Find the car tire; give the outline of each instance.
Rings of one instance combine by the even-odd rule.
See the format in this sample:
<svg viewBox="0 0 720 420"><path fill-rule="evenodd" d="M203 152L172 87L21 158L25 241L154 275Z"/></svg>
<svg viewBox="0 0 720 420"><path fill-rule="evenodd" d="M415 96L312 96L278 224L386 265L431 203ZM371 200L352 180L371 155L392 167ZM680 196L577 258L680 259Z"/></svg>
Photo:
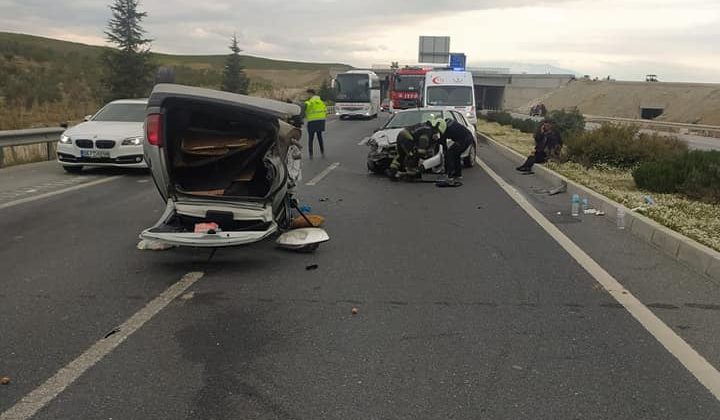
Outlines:
<svg viewBox="0 0 720 420"><path fill-rule="evenodd" d="M375 174L379 175L383 175L385 172L385 168L381 168L381 167L368 161L367 163L367 167L369 171Z"/></svg>
<svg viewBox="0 0 720 420"><path fill-rule="evenodd" d="M475 144L471 144L470 148L470 152L468 156L464 158L463 163L463 164L465 168L471 168L475 166L476 160L476 146Z"/></svg>
<svg viewBox="0 0 720 420"><path fill-rule="evenodd" d="M81 173L83 168L83 166L63 166L63 168L67 173L76 174Z"/></svg>

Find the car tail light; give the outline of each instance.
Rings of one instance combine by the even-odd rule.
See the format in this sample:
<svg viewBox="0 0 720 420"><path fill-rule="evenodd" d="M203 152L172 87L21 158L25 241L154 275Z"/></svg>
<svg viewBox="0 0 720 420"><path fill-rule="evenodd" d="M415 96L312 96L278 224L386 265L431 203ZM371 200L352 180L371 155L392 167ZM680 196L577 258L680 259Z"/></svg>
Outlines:
<svg viewBox="0 0 720 420"><path fill-rule="evenodd" d="M149 114L146 119L146 137L149 143L154 146L162 146L162 114Z"/></svg>

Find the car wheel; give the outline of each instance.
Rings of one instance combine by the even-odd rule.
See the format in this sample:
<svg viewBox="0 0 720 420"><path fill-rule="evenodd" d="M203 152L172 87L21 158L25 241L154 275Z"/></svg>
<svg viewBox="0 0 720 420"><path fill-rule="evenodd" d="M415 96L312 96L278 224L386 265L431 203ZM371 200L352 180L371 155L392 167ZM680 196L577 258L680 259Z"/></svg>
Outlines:
<svg viewBox="0 0 720 420"><path fill-rule="evenodd" d="M370 161L367 162L367 167L369 171L375 174L382 175L385 173L385 168L380 167L379 165L375 164Z"/></svg>
<svg viewBox="0 0 720 420"><path fill-rule="evenodd" d="M476 147L473 143L470 147L470 151L468 156L464 158L464 159L463 163L465 168L471 168L475 165L476 161Z"/></svg>
<svg viewBox="0 0 720 420"><path fill-rule="evenodd" d="M70 173L75 174L82 172L83 167L81 166L63 166L63 168L66 172Z"/></svg>

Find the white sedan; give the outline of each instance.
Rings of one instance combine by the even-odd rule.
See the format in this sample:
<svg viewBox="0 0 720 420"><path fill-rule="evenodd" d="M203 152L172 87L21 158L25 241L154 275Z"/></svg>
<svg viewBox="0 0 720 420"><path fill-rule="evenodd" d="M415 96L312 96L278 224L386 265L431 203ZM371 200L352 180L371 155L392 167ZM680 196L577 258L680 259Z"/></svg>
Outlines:
<svg viewBox="0 0 720 420"><path fill-rule="evenodd" d="M383 174L397 155L396 139L399 133L405 128L435 118L452 119L466 127L473 135L474 141L461 156L464 167L474 167L477 145L476 128L458 111L430 108L421 108L398 111L393 116L384 126L362 142L370 147L367 160L368 170L378 174Z"/></svg>
<svg viewBox="0 0 720 420"><path fill-rule="evenodd" d="M112 101L107 104L94 115L86 117L84 122L68 129L62 134L57 149L57 160L67 172L80 172L84 166L112 166L134 168L147 168L143 153L144 124L147 103L146 99Z"/></svg>

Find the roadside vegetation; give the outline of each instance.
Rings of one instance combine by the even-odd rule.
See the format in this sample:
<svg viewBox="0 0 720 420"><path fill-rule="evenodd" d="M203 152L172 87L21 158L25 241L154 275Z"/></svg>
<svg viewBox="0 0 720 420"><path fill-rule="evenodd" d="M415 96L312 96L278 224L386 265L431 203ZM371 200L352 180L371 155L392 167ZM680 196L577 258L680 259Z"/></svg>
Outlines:
<svg viewBox="0 0 720 420"><path fill-rule="evenodd" d="M720 183L720 152L708 152L688 151L686 145L676 139L663 136L641 135L632 127L607 125L591 132L564 135L565 149L559 161L546 163L545 166L605 196L639 212L664 225L720 252ZM524 155L530 154L534 148L533 134L481 118L478 123L478 130L490 136L500 143ZM654 204L648 206L646 197L651 197Z"/></svg>
<svg viewBox="0 0 720 420"><path fill-rule="evenodd" d="M104 73L101 58L107 47L93 46L21 34L0 32L0 130L52 126L56 126L61 122L78 122L86 115L93 113L109 98L102 82ZM348 65L284 61L248 56L240 54L241 63L249 81L249 94L277 99L302 99L308 87L320 88L323 81L329 81L331 71L341 72L350 69ZM228 55L212 55L184 56L149 52L151 59L157 66L174 68L176 82L187 85L219 89L222 83L224 69Z"/></svg>

